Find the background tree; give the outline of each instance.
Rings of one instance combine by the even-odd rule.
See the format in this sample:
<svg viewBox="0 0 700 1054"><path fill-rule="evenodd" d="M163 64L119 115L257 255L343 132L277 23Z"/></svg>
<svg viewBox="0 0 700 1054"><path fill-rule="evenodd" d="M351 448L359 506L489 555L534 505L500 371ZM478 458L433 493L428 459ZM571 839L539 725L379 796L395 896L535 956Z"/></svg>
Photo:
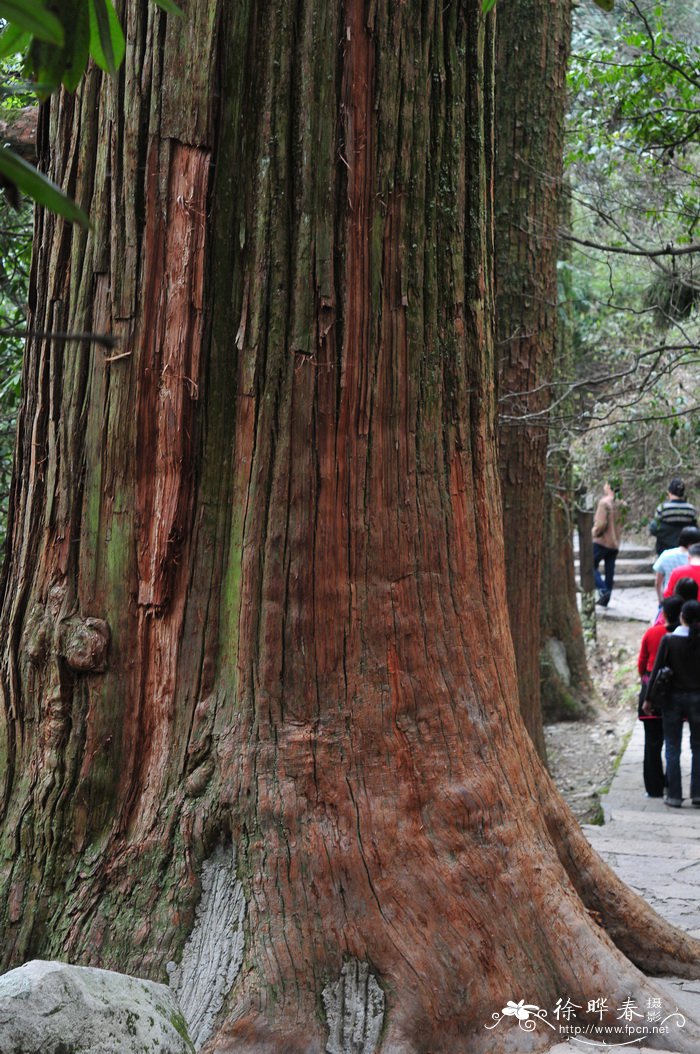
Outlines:
<svg viewBox="0 0 700 1054"><path fill-rule="evenodd" d="M117 80L92 67L74 97L64 92L43 111L38 142L50 175L92 215L90 232L38 213L29 324L34 333L105 332L120 340L118 349L36 335L27 348L2 611L5 782L2 799L0 942L4 964L50 955L162 977L171 959L185 1006L207 1009L208 1051L317 1051L342 1034L347 1007L387 1053L505 1051L513 1037L483 1030L493 1012L523 989L545 1007L566 993L585 1007L592 978L612 1001L657 993L638 968L698 976L698 944L660 920L599 861L548 780L521 722L507 616L495 436L492 270L492 27L476 4L240 3L198 0L180 21L136 2L119 9L129 45ZM698 1031L692 1025L672 1039L679 1050L696 1050Z"/></svg>
<svg viewBox="0 0 700 1054"><path fill-rule="evenodd" d="M545 489L543 554L541 588L542 603L540 624L542 637L540 660L542 711L544 721L569 720L583 716L588 710L594 691L589 673L582 621L577 604L577 585L574 574L573 538L576 525L575 509L576 501L573 460L568 446L570 430L556 422L549 432L547 458L547 484ZM571 290L570 246L560 242L559 279L559 304L554 374L551 391L560 408L567 406L558 399L575 370L574 347L574 321ZM566 186L560 205L560 214L567 227L571 200L570 187Z"/></svg>
<svg viewBox="0 0 700 1054"><path fill-rule="evenodd" d="M545 756L540 699L541 585L545 532L545 490L548 438L547 412L554 373L558 319L557 271L566 94L566 71L571 29L569 3L550 4L547 0L519 0L497 24L495 229L496 233L496 308L501 422L499 440L506 569L506 592L517 665L520 703L525 723L541 756Z"/></svg>

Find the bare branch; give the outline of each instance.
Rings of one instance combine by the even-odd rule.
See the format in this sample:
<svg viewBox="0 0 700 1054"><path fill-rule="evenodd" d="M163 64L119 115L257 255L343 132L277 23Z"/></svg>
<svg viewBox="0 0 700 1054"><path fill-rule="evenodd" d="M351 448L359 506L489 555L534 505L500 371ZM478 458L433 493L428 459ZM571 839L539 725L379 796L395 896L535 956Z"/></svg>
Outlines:
<svg viewBox="0 0 700 1054"><path fill-rule="evenodd" d="M613 246L586 239L581 239L568 232L560 231L560 236L562 240L590 248L605 252L641 257L652 259L660 257L678 257L700 253L700 243L682 247L676 247L669 245L662 249L629 248L621 246Z"/></svg>
<svg viewBox="0 0 700 1054"><path fill-rule="evenodd" d="M97 343L109 349L119 346L119 338L110 335L85 332L62 332L40 331L21 329L0 328L0 336L23 338L49 339L66 342L71 341Z"/></svg>

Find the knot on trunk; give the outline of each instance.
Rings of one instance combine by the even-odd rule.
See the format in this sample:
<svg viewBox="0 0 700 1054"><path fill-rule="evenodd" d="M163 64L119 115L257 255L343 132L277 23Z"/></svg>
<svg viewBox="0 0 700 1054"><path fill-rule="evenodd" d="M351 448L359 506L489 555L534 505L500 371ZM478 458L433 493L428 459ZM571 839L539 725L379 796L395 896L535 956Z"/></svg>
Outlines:
<svg viewBox="0 0 700 1054"><path fill-rule="evenodd" d="M44 609L42 608L29 617L24 633L24 650L31 663L37 666L41 666L47 657L50 641L50 627L44 617Z"/></svg>
<svg viewBox="0 0 700 1054"><path fill-rule="evenodd" d="M185 793L186 797L191 798L198 797L203 793L215 770L215 765L214 760L210 758L205 761L191 772L188 776L185 782Z"/></svg>
<svg viewBox="0 0 700 1054"><path fill-rule="evenodd" d="M107 666L107 655L110 638L109 626L104 620L90 617L84 618L75 616L64 621L61 625L58 651L72 671L79 673L93 673L104 672Z"/></svg>

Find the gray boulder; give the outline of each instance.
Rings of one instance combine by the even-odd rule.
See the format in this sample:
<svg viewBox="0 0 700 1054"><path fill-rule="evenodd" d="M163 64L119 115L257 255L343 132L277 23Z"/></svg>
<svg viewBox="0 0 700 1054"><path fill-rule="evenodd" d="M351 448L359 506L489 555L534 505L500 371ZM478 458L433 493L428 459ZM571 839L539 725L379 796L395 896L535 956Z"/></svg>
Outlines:
<svg viewBox="0 0 700 1054"><path fill-rule="evenodd" d="M58 962L33 961L0 976L0 1053L5 1054L193 1054L194 1048L187 1035L185 1023L173 994L165 985L106 970L74 966Z"/></svg>

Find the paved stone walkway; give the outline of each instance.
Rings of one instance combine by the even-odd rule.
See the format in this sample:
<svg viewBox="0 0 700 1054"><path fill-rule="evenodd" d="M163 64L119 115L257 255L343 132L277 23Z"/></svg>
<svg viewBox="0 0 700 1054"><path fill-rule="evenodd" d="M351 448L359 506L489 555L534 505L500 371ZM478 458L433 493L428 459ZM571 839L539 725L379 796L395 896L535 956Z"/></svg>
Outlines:
<svg viewBox="0 0 700 1054"><path fill-rule="evenodd" d="M657 614L658 608L658 601L653 589L633 587L614 591L606 608L596 606L596 617L602 621L610 619L625 619L644 622L650 624Z"/></svg>
<svg viewBox="0 0 700 1054"><path fill-rule="evenodd" d="M694 809L687 799L681 809L670 809L661 800L645 798L642 776L644 734L641 722L635 722L633 734L608 792L602 799L606 823L599 827L583 827L591 843L627 884L644 897L662 916L695 936L700 938L700 809ZM700 1021L700 981L663 978L656 981L669 990L669 1005L677 1006ZM570 1054L574 1050L601 1050L605 1047L588 1045L582 1039L556 1044L549 1054ZM688 794L690 754L686 727L683 744L682 765L684 791ZM643 1054L651 1049L633 1044L623 1048ZM665 1054L656 1047L653 1054Z"/></svg>

